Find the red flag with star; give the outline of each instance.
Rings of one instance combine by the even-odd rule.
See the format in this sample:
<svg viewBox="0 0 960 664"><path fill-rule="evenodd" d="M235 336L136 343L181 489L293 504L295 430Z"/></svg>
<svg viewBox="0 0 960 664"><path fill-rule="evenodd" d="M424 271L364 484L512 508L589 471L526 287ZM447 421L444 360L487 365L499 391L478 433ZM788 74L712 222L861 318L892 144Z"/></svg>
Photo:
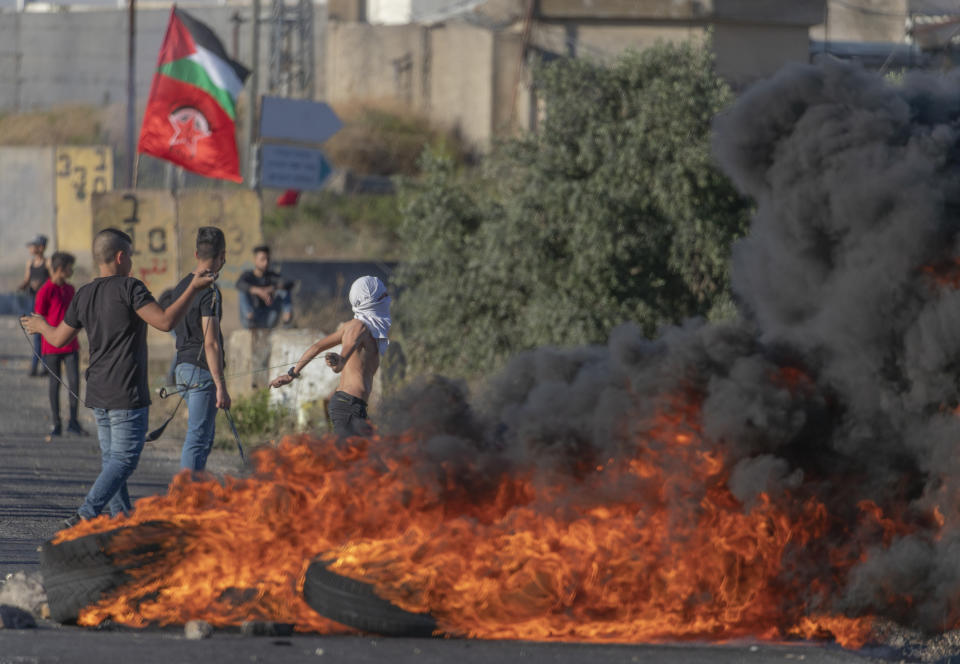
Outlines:
<svg viewBox="0 0 960 664"><path fill-rule="evenodd" d="M229 58L216 34L206 25L174 6L158 59L157 70L154 75L138 142L138 152L151 155L174 163L190 171L209 177L241 182L235 132L237 97L250 70Z"/></svg>

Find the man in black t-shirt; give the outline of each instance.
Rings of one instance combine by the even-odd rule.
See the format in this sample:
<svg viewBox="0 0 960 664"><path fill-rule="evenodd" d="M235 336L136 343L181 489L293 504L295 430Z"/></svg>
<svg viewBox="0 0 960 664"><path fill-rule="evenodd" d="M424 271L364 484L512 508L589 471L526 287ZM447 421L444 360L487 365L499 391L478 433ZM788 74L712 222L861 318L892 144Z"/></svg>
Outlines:
<svg viewBox="0 0 960 664"><path fill-rule="evenodd" d="M292 283L284 281L278 273L270 269L270 248L264 244L253 248L254 262L254 269L243 272L236 282L238 294L238 307L242 326L247 329L273 328L279 319L286 328L292 324L292 302L291 295Z"/></svg>
<svg viewBox="0 0 960 664"><path fill-rule="evenodd" d="M75 338L81 328L86 328L90 355L86 378L86 406L92 408L97 422L102 462L101 471L76 514L65 521L67 526L95 517L108 507L111 514L128 513L133 509L125 483L136 467L145 441L150 400L147 373L147 323L162 331L169 331L179 322L196 294L213 283L213 275L195 274L189 288L166 309L160 307L142 281L129 276L132 266L132 238L117 229L107 229L97 234L93 243L93 256L101 275L78 290L68 308L63 321L55 328L36 315L21 317L21 323L28 332L41 333L52 346L61 347Z"/></svg>
<svg viewBox="0 0 960 664"><path fill-rule="evenodd" d="M175 371L176 381L182 390L188 407L188 428L182 449L181 468L196 471L203 471L214 441L217 408L230 408L230 399L223 376L224 365L223 340L220 323L222 316L222 299L219 290L215 284L193 300L186 314L176 328L177 365ZM225 263L225 239L222 231L215 227L201 227L198 231L196 243L196 273L218 273ZM190 287L194 274L187 274L173 290L172 297L177 298Z"/></svg>

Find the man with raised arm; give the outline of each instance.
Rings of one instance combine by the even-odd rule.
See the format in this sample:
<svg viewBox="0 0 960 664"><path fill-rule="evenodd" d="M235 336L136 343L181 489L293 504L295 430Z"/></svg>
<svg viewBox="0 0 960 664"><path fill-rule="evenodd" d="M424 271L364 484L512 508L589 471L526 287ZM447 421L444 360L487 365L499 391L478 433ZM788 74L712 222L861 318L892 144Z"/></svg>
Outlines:
<svg viewBox="0 0 960 664"><path fill-rule="evenodd" d="M97 517L106 507L113 516L133 510L126 483L136 467L145 441L150 401L147 371L147 323L160 331L169 331L179 322L196 294L213 283L213 275L195 273L189 287L164 310L141 281L130 276L132 265L132 239L125 232L110 228L97 233L93 243L93 257L99 269L99 277L78 289L61 323L55 329L37 315L24 316L20 322L28 332L41 334L53 347L62 347L74 339L82 327L87 331L89 351L85 405L93 409L98 428L102 464L101 471L76 514L64 521L68 528L82 520Z"/></svg>
<svg viewBox="0 0 960 664"><path fill-rule="evenodd" d="M337 331L321 339L308 348L293 367L270 383L271 387L277 388L290 383L299 376L304 367L320 353L341 344L341 353L328 353L325 358L328 366L340 376L339 386L330 401L329 412L335 434L340 436L365 435L370 432L366 410L374 376L380 365L380 358L388 345L388 333L391 325L390 310L391 299L384 284L379 278L367 276L356 280L351 286L349 298L355 318L340 325Z"/></svg>
<svg viewBox="0 0 960 664"><path fill-rule="evenodd" d="M203 472L214 442L216 413L219 408L229 409L231 402L224 377L224 346L221 328L222 312L222 298L219 290L215 285L193 300L186 314L176 327L176 381L183 393L188 409L188 425L181 456L181 469ZM225 264L225 236L218 227L205 226L198 229L195 256L197 261L195 272L219 273ZM193 275L188 273L172 291L170 297L176 299L191 286Z"/></svg>

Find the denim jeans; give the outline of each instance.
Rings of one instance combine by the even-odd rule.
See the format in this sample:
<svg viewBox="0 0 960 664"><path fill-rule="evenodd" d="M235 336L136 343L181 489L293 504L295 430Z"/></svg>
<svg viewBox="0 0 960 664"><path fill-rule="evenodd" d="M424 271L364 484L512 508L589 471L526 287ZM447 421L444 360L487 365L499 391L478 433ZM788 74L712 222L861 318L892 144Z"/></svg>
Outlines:
<svg viewBox="0 0 960 664"><path fill-rule="evenodd" d="M172 358L165 377L165 385L172 386L176 384L176 376L175 371L177 363L176 338L177 339L175 330L171 330L170 333L174 340L174 355Z"/></svg>
<svg viewBox="0 0 960 664"><path fill-rule="evenodd" d="M277 290L270 306L257 306L253 303L261 304L259 298L244 292L238 292L238 307L242 326L247 329L256 328L272 328L276 325L281 313L285 314L292 313L292 300L288 290Z"/></svg>
<svg viewBox="0 0 960 664"><path fill-rule="evenodd" d="M190 386L183 395L188 409L188 427L182 450L181 461L181 468L197 471L203 471L213 445L215 433L215 420L217 412L216 401L216 389L209 371L190 363L179 363L176 368L176 380L181 389Z"/></svg>
<svg viewBox="0 0 960 664"><path fill-rule="evenodd" d="M81 516L88 519L97 516L107 507L113 516L133 511L126 483L136 468L144 445L148 423L148 406L137 409L114 409L92 408L97 423L102 463L101 471L78 511Z"/></svg>
<svg viewBox="0 0 960 664"><path fill-rule="evenodd" d="M41 355L42 346L41 341L42 338L40 334L32 334L34 351L31 358L31 366L30 373L33 374L38 372L39 363Z"/></svg>

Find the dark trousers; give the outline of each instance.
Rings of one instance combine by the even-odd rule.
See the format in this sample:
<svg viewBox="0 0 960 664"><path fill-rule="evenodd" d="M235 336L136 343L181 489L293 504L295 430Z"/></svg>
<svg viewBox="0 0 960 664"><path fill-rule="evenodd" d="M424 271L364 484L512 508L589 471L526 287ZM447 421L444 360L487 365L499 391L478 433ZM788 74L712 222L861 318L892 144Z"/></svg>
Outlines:
<svg viewBox="0 0 960 664"><path fill-rule="evenodd" d="M66 369L66 380L72 394L68 394L70 413L70 422L77 421L78 411L78 398L74 395L79 395L79 351L65 354L43 354L43 360L50 372L48 391L54 425L60 423L60 380L62 373L62 364Z"/></svg>
<svg viewBox="0 0 960 664"><path fill-rule="evenodd" d="M367 420L366 401L341 391L336 391L331 398L328 407L329 416L333 426L334 433L340 436L358 436L369 435L372 429Z"/></svg>

